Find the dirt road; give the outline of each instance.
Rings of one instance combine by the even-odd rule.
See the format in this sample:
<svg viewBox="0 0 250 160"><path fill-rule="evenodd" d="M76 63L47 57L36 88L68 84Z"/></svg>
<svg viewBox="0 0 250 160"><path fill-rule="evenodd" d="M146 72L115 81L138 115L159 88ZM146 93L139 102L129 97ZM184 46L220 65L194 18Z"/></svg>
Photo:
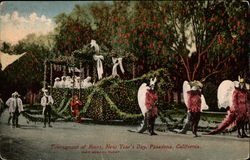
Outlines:
<svg viewBox="0 0 250 160"><path fill-rule="evenodd" d="M8 114L5 111L0 118L0 152L2 157L8 160L100 160L172 160L242 160L247 158L249 153L249 139L246 138L242 139L238 138L234 135L225 135L207 136L203 135L195 139L190 132L186 135L181 135L170 132L157 132L159 136L150 136L146 133L144 134L132 133L126 130L137 127L135 126L103 125L90 123L86 124L84 122L80 124L76 123L59 121L52 123L53 128L43 128L42 122L36 123L31 122L28 125L25 118L20 115L20 128L13 128L7 125Z"/></svg>

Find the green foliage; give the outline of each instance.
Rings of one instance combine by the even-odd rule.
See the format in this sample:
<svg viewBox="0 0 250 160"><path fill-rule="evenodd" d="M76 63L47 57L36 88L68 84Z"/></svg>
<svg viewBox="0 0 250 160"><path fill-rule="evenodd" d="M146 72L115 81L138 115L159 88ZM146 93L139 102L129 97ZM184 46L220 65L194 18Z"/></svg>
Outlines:
<svg viewBox="0 0 250 160"><path fill-rule="evenodd" d="M209 107L209 110L216 111L218 110L217 103L217 86L214 84L210 82L209 82L204 85L203 90L204 96Z"/></svg>
<svg viewBox="0 0 250 160"><path fill-rule="evenodd" d="M1 51L5 53L9 53L12 49L11 47L12 47L10 43L6 42L3 42L1 45Z"/></svg>
<svg viewBox="0 0 250 160"><path fill-rule="evenodd" d="M64 56L74 55L78 59L74 62L78 65L78 60L83 62L83 67L88 71L92 71L96 64L93 60L93 48L89 47L90 40L95 39L99 45L101 50L101 54L106 56L103 62L106 71L111 70L112 66L111 57L124 57L123 62L126 72L123 78L127 79L131 79L132 75L136 77L144 74L151 70L161 68L166 68L170 71L168 77L176 81L174 88L180 91L184 80L200 80L204 78L209 81L235 78L235 74L234 70L246 70L247 60L245 57L247 33L247 8L239 1L229 1L225 2L217 1L135 1L118 2L112 2L113 3L98 2L87 5L76 5L70 13L62 13L55 17L56 28L54 32L47 35L39 36L31 34L17 44L12 46L4 41L1 47L1 51L17 54L24 52L30 53L6 69L5 73L0 72L1 85L6 88L0 89L5 91L12 90L1 84L9 84L13 89L20 86L23 94L27 88L40 88L43 74L43 60ZM193 37L196 39L189 43L188 40L189 36L186 32L190 26L193 27ZM189 57L187 47L195 43L196 51ZM207 76L214 77L208 80Z"/></svg>
<svg viewBox="0 0 250 160"><path fill-rule="evenodd" d="M218 73L219 69L224 67L227 68L234 62L226 59L233 57L235 62L237 60L239 49L246 36L246 25L245 8L241 6L238 2L197 1L180 1L140 2L133 1L131 2L115 2L111 4L105 3L95 3L88 5L77 5L69 15L64 14L60 15L56 18L58 34L56 39L57 45L57 49L63 53L69 53L75 50L80 51L84 44L88 44L91 39L95 39L99 45L107 46L109 52L104 56L117 56L124 57L127 52L133 53L131 57L136 57L135 64L139 69L140 75L149 71L149 70L162 67L171 68L170 76L174 79L179 78L181 83L184 80L202 79L208 75L214 75L214 72ZM194 52L192 57L188 57L188 53L187 46L191 47L193 45L198 51ZM185 32L191 28L193 28L192 34L194 38L192 42L188 42L190 35ZM180 56L186 57L187 70L184 66ZM86 61L90 60L87 55L83 54L82 58ZM127 65L128 70L131 74L132 70L132 65ZM225 60L225 67L219 62ZM117 52L121 49L126 51L126 52ZM196 62L198 67L194 70ZM181 84L176 84L177 89ZM79 33L84 30L84 34ZM111 64L109 60L107 64ZM190 77L186 76L190 73ZM88 29L80 28L87 27Z"/></svg>
<svg viewBox="0 0 250 160"><path fill-rule="evenodd" d="M60 56L60 57L48 60L50 61L48 62L52 62L50 63L66 66L74 66L75 64L75 57L71 56Z"/></svg>
<svg viewBox="0 0 250 160"><path fill-rule="evenodd" d="M43 64L44 60L48 58L53 57L52 49L51 44L52 46L52 39L51 34L39 36L37 36L34 34L30 34L25 38L14 45L9 45L10 50L6 50L4 43L0 50L10 54L20 54L26 52L26 54L12 64L7 67L3 72L0 72L0 83L2 84L0 88L0 92L5 93L5 96L9 96L13 92L16 90L22 95L25 95L29 90L33 90L31 91L36 92L41 88L43 79L43 71L44 67Z"/></svg>
<svg viewBox="0 0 250 160"><path fill-rule="evenodd" d="M149 82L149 79L156 76L157 77L158 93L161 100L163 95L164 90L171 89L172 83L170 79L166 77L162 78L168 72L164 69L158 69L160 70L153 71L138 78L131 80L122 80L118 77L109 77L101 80L96 86L90 87L86 89L77 90L69 89L62 89L60 88L56 89L52 88L52 96L55 102L52 108L54 114L54 118L62 118L66 120L70 120L75 117L71 117L71 112L69 104L71 99L73 95L80 95L79 99L84 103L84 107L81 109L80 114L87 118L91 118L95 120L103 120L103 121L116 119L127 120L134 120L142 118L141 112L139 106L138 107L137 94L138 90L141 84ZM31 119L28 114L29 113L25 113L27 118ZM164 104L159 106L161 110L165 108L161 108ZM36 120L38 118L32 117Z"/></svg>

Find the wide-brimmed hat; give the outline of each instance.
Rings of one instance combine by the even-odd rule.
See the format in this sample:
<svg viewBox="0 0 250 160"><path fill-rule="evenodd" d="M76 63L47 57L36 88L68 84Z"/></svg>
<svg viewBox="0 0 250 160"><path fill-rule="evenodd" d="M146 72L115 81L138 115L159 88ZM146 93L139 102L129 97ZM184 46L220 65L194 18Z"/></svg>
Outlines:
<svg viewBox="0 0 250 160"><path fill-rule="evenodd" d="M12 92L12 96L20 96L16 90L13 94Z"/></svg>
<svg viewBox="0 0 250 160"><path fill-rule="evenodd" d="M61 79L58 77L55 78L56 81Z"/></svg>

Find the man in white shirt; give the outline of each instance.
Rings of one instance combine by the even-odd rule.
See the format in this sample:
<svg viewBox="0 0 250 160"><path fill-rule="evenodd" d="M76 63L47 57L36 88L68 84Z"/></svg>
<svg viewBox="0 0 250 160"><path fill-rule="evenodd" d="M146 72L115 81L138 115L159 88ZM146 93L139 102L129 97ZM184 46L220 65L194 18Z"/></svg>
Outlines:
<svg viewBox="0 0 250 160"><path fill-rule="evenodd" d="M80 77L78 76L76 77L75 78L75 83L74 88L79 89L80 89Z"/></svg>
<svg viewBox="0 0 250 160"><path fill-rule="evenodd" d="M22 101L19 97L20 95L19 96L18 92L14 92L12 95L12 97L7 100L6 103L6 104L9 108L10 118L9 116L8 124L9 124L11 119L12 119L12 123L13 127L19 127L18 122L18 118L20 114L23 110L23 106Z"/></svg>
<svg viewBox="0 0 250 160"><path fill-rule="evenodd" d="M69 76L66 77L65 88L72 88L73 86L73 79Z"/></svg>
<svg viewBox="0 0 250 160"><path fill-rule="evenodd" d="M44 123L44 129L46 126L47 118L48 116L48 123L49 127L53 127L50 125L51 117L51 105L53 105L54 101L52 97L53 96L50 96L47 89L42 89L42 90L44 94L44 95L41 99L41 104L43 107Z"/></svg>

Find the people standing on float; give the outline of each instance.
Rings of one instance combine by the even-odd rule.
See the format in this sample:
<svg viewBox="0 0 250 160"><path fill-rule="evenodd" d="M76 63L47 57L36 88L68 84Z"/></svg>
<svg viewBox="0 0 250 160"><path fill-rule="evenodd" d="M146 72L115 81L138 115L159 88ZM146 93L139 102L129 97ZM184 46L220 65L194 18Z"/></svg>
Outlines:
<svg viewBox="0 0 250 160"><path fill-rule="evenodd" d="M61 79L60 84L60 88L66 88L66 84L67 86L66 81L66 76L62 76Z"/></svg>
<svg viewBox="0 0 250 160"><path fill-rule="evenodd" d="M72 88L73 86L73 79L69 76L66 77L65 88ZM73 78L74 78L74 77L73 76Z"/></svg>
<svg viewBox="0 0 250 160"><path fill-rule="evenodd" d="M55 80L53 87L54 88L61 88L61 83L60 78L56 77Z"/></svg>

